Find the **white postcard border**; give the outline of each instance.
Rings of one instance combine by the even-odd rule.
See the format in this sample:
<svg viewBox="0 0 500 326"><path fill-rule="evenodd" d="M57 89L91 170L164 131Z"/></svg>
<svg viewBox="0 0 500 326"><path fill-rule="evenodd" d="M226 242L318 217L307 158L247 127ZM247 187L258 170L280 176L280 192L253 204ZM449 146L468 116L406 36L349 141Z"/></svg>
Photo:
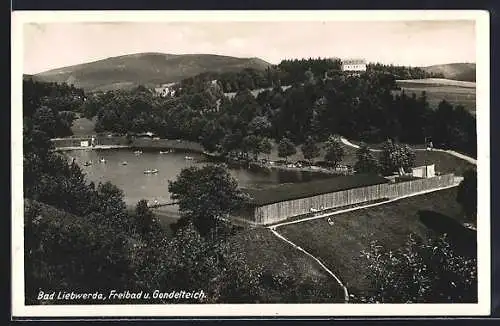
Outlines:
<svg viewBox="0 0 500 326"><path fill-rule="evenodd" d="M12 225L11 229L12 241L12 315L16 317L123 317L142 316L146 317L163 316L189 317L216 316L238 317L249 316L259 317L272 316L457 316L488 315L490 311L491 274L490 235L490 168L489 157L490 136L489 127L490 85L489 81L490 69L489 15L488 11L472 10L418 10L401 11L373 10L351 11L337 11L125 11L20 11L12 13L12 62L11 72L12 91L11 124L12 180ZM24 305L24 271L23 206L22 111L23 35L23 23L73 22L169 22L222 21L401 21L404 20L476 20L476 103L478 150L477 155L478 173L478 274L479 281L478 304L215 304L125 305L56 305L28 306Z"/></svg>

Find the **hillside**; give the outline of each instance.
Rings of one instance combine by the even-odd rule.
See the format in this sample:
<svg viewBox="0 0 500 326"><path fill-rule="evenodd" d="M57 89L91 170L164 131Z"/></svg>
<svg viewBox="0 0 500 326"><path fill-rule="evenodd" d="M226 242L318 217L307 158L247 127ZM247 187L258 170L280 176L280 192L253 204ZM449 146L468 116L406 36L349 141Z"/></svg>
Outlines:
<svg viewBox="0 0 500 326"><path fill-rule="evenodd" d="M237 71L247 68L264 69L270 64L258 58L243 58L206 54L192 54L178 55L158 53L141 53L108 58L93 62L55 69L34 75L40 80L72 84L87 91L92 91L116 89L131 88L141 84L147 86L152 86L165 83L174 82L208 71L220 72Z"/></svg>
<svg viewBox="0 0 500 326"><path fill-rule="evenodd" d="M435 65L426 67L422 67L426 72L431 73L442 73L446 79L450 79L455 80L476 82L476 63L452 63L450 64Z"/></svg>
<svg viewBox="0 0 500 326"><path fill-rule="evenodd" d="M41 81L43 80L39 80L41 79L35 75L25 74L23 74L23 80L30 80L30 79L34 81Z"/></svg>

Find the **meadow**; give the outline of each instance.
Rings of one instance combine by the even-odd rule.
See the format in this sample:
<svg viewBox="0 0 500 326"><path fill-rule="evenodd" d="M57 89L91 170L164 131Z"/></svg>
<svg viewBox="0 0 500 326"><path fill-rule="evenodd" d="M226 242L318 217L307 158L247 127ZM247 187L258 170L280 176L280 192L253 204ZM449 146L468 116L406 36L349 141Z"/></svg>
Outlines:
<svg viewBox="0 0 500 326"><path fill-rule="evenodd" d="M399 94L404 90L406 94L410 95L414 92L418 97L424 90L426 93L428 101L431 107L437 107L439 103L444 99L454 105L461 105L475 115L476 107L476 84L472 82L468 82L440 79L423 79L421 80L398 80L397 84L403 90L399 91L394 91L394 94Z"/></svg>

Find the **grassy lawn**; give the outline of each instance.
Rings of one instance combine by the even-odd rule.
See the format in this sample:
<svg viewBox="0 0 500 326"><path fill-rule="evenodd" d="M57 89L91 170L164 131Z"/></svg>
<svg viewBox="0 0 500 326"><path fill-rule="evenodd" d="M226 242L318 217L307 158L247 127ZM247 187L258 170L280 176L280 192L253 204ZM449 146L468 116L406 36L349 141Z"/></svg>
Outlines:
<svg viewBox="0 0 500 326"><path fill-rule="evenodd" d="M343 302L343 292L339 285L315 262L307 256L292 247L280 239L273 235L271 231L265 228L248 228L237 233L229 239L231 245L236 252L241 252L250 266L263 265L266 270L273 271L274 274L281 273L291 274L295 277L301 280L309 280L314 279L324 284L329 287L329 291L334 295L335 299L332 303L339 302ZM279 293L275 293L276 301L280 302ZM321 300L321 298L312 298L315 300Z"/></svg>
<svg viewBox="0 0 500 326"><path fill-rule="evenodd" d="M415 151L416 155L415 166L420 166L430 164L435 164L435 170L443 174L449 173L453 173L458 176L462 176L464 172L468 169L476 167L474 165L464 160L444 152L428 151Z"/></svg>
<svg viewBox="0 0 500 326"><path fill-rule="evenodd" d="M95 133L94 129L96 121L96 117L91 120L90 120L86 118L78 118L73 121L73 124L71 128L72 131L75 136L86 136L90 135L95 134Z"/></svg>
<svg viewBox="0 0 500 326"><path fill-rule="evenodd" d="M425 237L435 232L442 233L446 227L463 228L455 221L462 221L461 207L456 201L456 187L423 195L413 197L375 207L340 214L333 217L334 225L330 226L325 218L281 227L276 230L295 243L322 260L328 268L338 275L352 293L367 292L371 290L369 282L365 277L370 271L366 260L360 257L360 252L369 248L370 242L377 239L383 246L389 249L394 249L403 245L411 232ZM443 222L446 226L443 230Z"/></svg>

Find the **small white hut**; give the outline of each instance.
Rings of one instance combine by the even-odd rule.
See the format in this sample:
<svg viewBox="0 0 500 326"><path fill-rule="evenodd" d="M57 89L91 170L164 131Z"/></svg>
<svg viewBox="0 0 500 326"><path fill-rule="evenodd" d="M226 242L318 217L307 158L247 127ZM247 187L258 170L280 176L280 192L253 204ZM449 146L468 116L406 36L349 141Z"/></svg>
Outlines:
<svg viewBox="0 0 500 326"><path fill-rule="evenodd" d="M412 175L413 177L422 178L430 178L435 176L435 165L433 164L431 165L421 166L412 168Z"/></svg>

